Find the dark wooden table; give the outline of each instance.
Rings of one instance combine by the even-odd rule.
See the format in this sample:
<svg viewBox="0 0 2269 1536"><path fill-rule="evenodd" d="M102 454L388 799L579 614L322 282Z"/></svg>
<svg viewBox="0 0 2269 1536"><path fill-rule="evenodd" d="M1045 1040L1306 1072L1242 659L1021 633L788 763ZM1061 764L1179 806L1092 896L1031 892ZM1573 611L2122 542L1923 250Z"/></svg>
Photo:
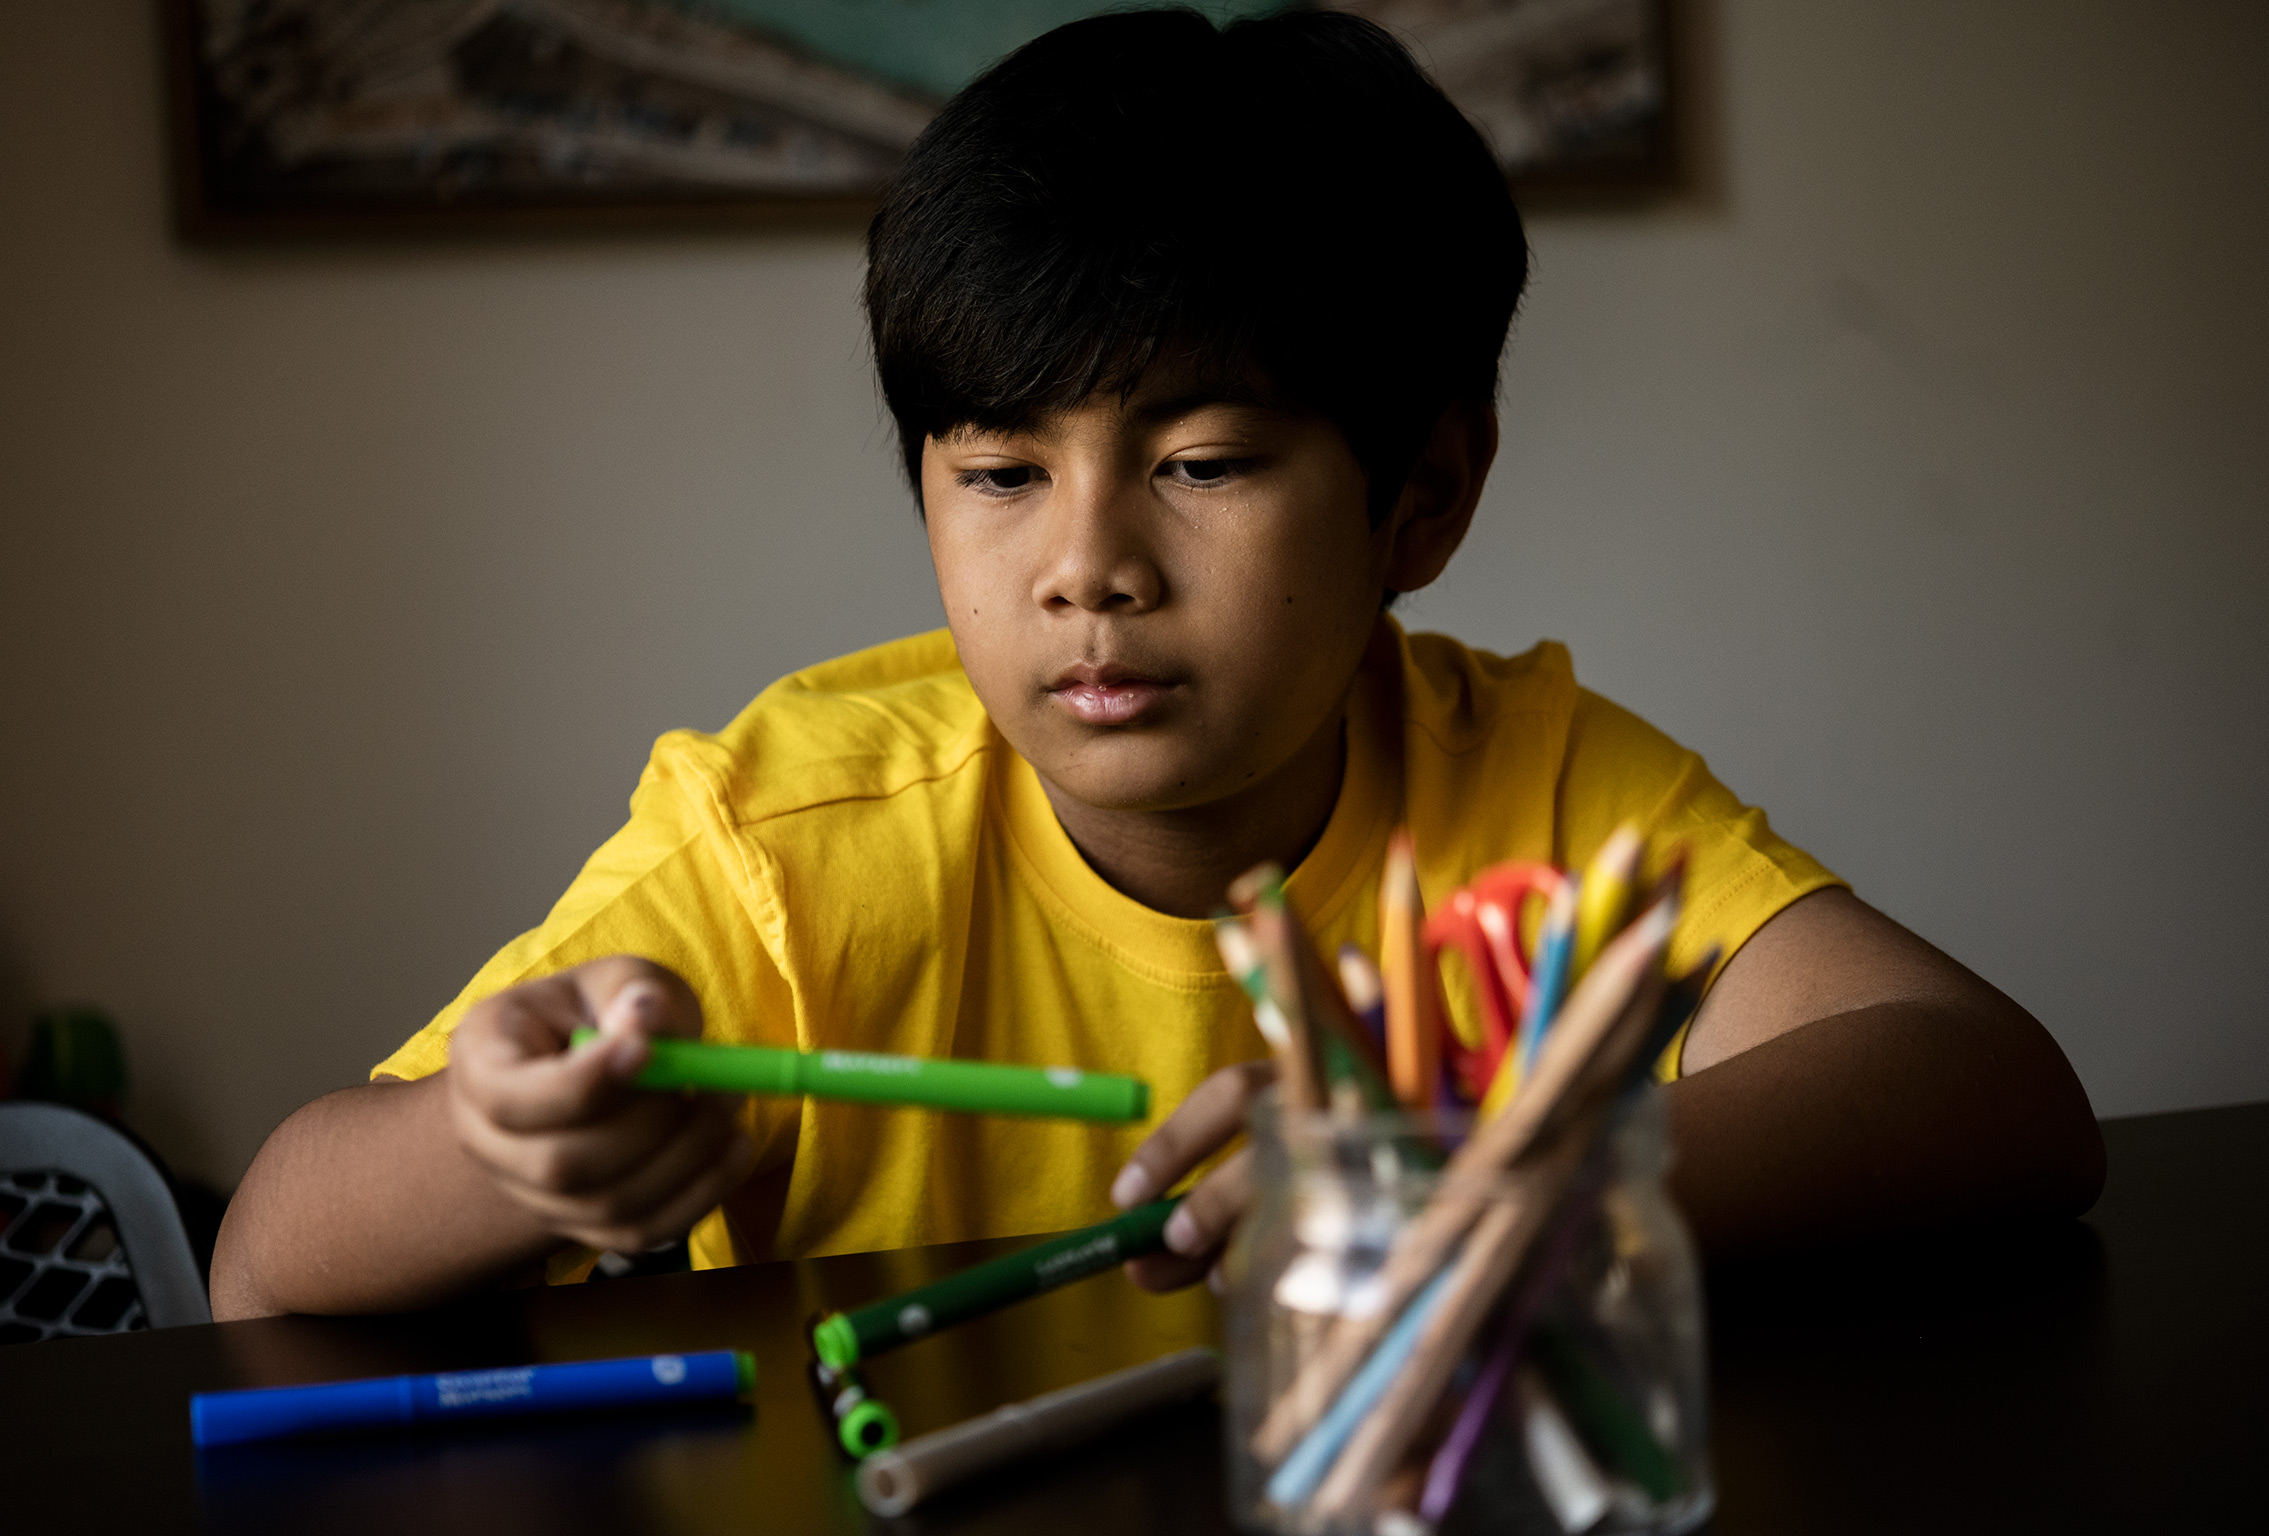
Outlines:
<svg viewBox="0 0 2269 1536"><path fill-rule="evenodd" d="M818 1310L883 1294L1014 1244L977 1244L529 1292L435 1314L367 1320L284 1319L14 1347L0 1352L0 1528L11 1532L237 1530L412 1533L805 1531L1169 1533L1186 1536L1226 1529L1217 1413L1209 1407L1167 1411L1108 1445L963 1489L901 1522L869 1522L803 1388L798 1322ZM2110 1121L2111 1181L2086 1222L2029 1234L1815 1258L1711 1276L1718 1533L2235 1530L2269 1528L2269 1105ZM411 1439L313 1444L197 1455L187 1443L187 1396L207 1388L727 1346L755 1348L762 1366L758 1411L523 1424ZM1203 1291L1156 1300L1107 1275L877 1361L870 1382L916 1434L998 1404L1210 1338L1218 1320Z"/></svg>

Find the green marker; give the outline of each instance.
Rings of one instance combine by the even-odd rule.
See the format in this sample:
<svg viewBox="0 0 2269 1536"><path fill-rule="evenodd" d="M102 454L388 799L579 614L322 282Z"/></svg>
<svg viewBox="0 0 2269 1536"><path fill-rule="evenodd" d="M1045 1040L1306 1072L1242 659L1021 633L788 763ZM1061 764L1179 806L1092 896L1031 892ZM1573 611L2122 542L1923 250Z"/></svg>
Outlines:
<svg viewBox="0 0 2269 1536"><path fill-rule="evenodd" d="M907 1293L846 1313L834 1313L813 1327L813 1347L824 1365L839 1370L942 1329L1119 1265L1127 1260L1164 1249L1163 1226L1180 1199L1176 1196L1134 1208L1108 1221L973 1267Z"/></svg>
<svg viewBox="0 0 2269 1536"><path fill-rule="evenodd" d="M663 1038L650 1041L650 1059L635 1081L638 1087L657 1089L688 1088L713 1091L823 1098L976 1113L1138 1122L1149 1117L1149 1088L1140 1079L1063 1067L1044 1068L964 1060L840 1051L811 1052ZM572 1033L576 1045L597 1034L588 1028Z"/></svg>

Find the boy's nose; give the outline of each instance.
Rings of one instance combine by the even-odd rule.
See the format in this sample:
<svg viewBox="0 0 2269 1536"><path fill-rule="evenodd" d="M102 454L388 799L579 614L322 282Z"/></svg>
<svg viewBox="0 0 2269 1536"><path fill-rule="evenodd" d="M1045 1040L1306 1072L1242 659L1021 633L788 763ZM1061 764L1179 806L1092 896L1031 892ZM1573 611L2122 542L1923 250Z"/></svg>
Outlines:
<svg viewBox="0 0 2269 1536"><path fill-rule="evenodd" d="M1033 596L1044 609L1068 611L1139 613L1158 607L1165 593L1164 577L1145 538L1140 516L1105 489L1054 496L1050 521L1051 547L1042 562Z"/></svg>

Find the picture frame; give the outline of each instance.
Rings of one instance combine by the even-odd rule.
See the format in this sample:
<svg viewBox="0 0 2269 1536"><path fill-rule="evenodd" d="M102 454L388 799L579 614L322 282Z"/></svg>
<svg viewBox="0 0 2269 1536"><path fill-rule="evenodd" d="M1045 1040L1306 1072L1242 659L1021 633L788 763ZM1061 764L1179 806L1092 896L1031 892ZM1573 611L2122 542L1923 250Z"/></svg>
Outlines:
<svg viewBox="0 0 2269 1536"><path fill-rule="evenodd" d="M866 218L899 159L952 90L1036 32L1104 8L1097 0L159 0L165 32L175 227L190 242L447 232L854 225ZM1668 0L1328 0L1396 31L1491 139L1520 198L1666 185L1674 169ZM1287 0L1208 0L1216 21L1284 9Z"/></svg>

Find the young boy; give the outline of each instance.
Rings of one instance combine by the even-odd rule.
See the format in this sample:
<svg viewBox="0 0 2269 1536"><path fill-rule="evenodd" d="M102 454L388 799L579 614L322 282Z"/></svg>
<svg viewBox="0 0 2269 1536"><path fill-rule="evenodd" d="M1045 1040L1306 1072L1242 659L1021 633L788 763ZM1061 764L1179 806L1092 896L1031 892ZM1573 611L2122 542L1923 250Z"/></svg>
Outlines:
<svg viewBox="0 0 2269 1536"><path fill-rule="evenodd" d="M1270 1069L1205 920L1234 876L1265 858L1291 867L1290 900L1323 945L1376 944L1378 875L1390 830L1411 827L1428 901L1510 857L1579 865L1628 817L1692 852L1675 964L1725 952L1669 1087L1682 1204L1712 1251L2087 1207L2101 1182L2101 1148L2085 1096L2050 1037L2005 996L1860 902L1659 732L1579 687L1558 645L1506 660L1397 627L1388 605L1439 576L1465 533L1496 449L1496 369L1527 269L1522 227L1482 141L1385 33L1347 16L1299 13L1219 31L1191 12L1113 15L1059 29L1008 59L950 103L918 145L871 227L866 295L878 367L918 499L950 626L786 678L718 735L661 739L622 830L595 855L542 926L511 944L364 1085L307 1105L269 1139L231 1208L213 1271L215 1315L407 1308L687 1232L697 1266L1068 1229L1160 1192L1229 1147ZM630 1089L653 1035L1073 1065L1145 1077L1166 1119L1136 1130ZM1232 1153L1207 1172L1136 1279L1163 1289L1206 1274L1246 1200L1244 1161Z"/></svg>

